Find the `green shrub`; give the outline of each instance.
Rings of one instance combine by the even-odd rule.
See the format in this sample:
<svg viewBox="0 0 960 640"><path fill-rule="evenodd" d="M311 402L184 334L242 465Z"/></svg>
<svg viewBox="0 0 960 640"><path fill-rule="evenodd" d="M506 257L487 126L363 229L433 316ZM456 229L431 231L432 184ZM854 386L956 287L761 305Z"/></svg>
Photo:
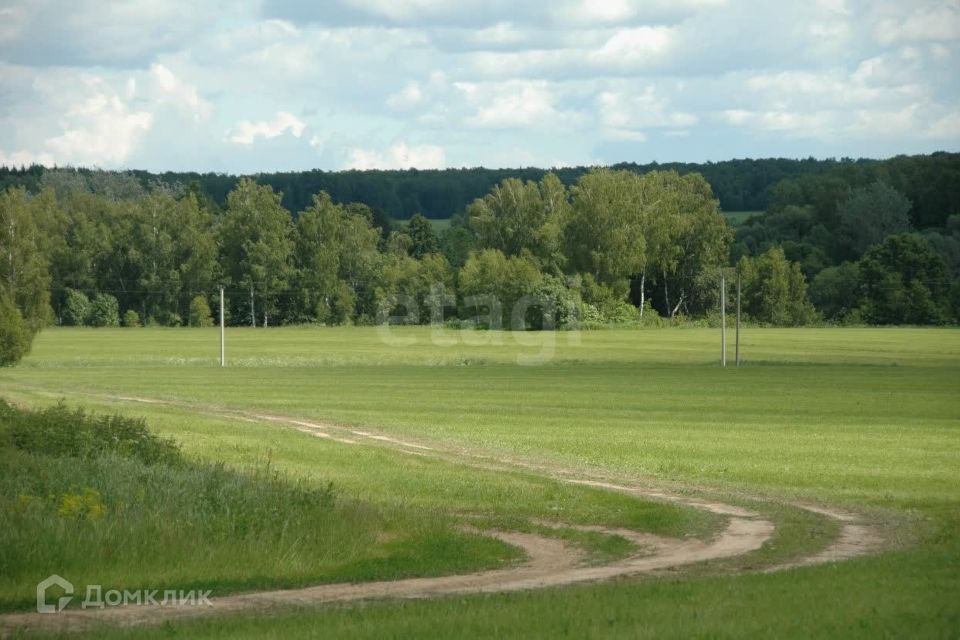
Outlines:
<svg viewBox="0 0 960 640"><path fill-rule="evenodd" d="M0 366L9 366L17 363L29 350L32 340L32 333L19 311L1 287L0 290Z"/></svg>
<svg viewBox="0 0 960 640"><path fill-rule="evenodd" d="M82 409L69 410L62 402L52 407L38 411L24 411L14 408L0 399L0 427L14 447L35 454L81 458L94 458L110 452L137 459L147 464L161 463L172 464L180 461L181 455L178 447L173 440L161 438L150 433L143 420L120 416L99 416L87 413Z"/></svg>
<svg viewBox="0 0 960 640"><path fill-rule="evenodd" d="M110 294L98 293L95 297L90 306L89 325L96 327L112 327L119 326L119 304L116 298Z"/></svg>
<svg viewBox="0 0 960 640"><path fill-rule="evenodd" d="M210 327L214 324L210 307L206 296L202 295L197 295L190 301L189 320L190 326L197 327Z"/></svg>
<svg viewBox="0 0 960 640"><path fill-rule="evenodd" d="M63 306L61 320L62 324L69 326L82 326L87 324L91 311L89 298L82 292L72 289L67 289Z"/></svg>
<svg viewBox="0 0 960 640"><path fill-rule="evenodd" d="M130 309L125 311L123 315L122 322L123 326L128 327L137 327L141 326L139 314L135 311Z"/></svg>
<svg viewBox="0 0 960 640"><path fill-rule="evenodd" d="M612 304L606 312L607 319L610 323L617 324L625 324L639 322L639 310L630 303L623 301L618 301Z"/></svg>

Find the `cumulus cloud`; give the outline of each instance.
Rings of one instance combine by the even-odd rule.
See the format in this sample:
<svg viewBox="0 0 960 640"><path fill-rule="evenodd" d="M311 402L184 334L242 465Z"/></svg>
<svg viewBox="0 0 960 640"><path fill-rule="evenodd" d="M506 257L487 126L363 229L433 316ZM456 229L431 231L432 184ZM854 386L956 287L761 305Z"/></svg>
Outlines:
<svg viewBox="0 0 960 640"><path fill-rule="evenodd" d="M674 130L673 136L698 122L697 116L683 111L672 109L667 99L658 94L655 85L648 85L638 93L627 91L605 91L599 94L597 101L599 119L609 135L618 139L641 141L647 140L647 134L642 130L654 128L666 128Z"/></svg>
<svg viewBox="0 0 960 640"><path fill-rule="evenodd" d="M654 27L645 26L636 28L618 30L606 41L602 47L591 54L591 60L601 64L610 64L618 66L634 66L646 64L667 53L673 37L673 29L669 27Z"/></svg>
<svg viewBox="0 0 960 640"><path fill-rule="evenodd" d="M426 144L409 146L403 142L399 142L384 150L376 150L357 148L350 150L348 159L343 168L360 170L375 169L406 169L410 168L425 169L437 169L446 167L445 150L439 146Z"/></svg>
<svg viewBox="0 0 960 640"><path fill-rule="evenodd" d="M401 109L412 107L420 103L423 99L423 94L418 83L414 81L408 83L399 91L389 96L386 102L388 106Z"/></svg>
<svg viewBox="0 0 960 640"><path fill-rule="evenodd" d="M30 87L31 96L45 109L18 115L23 127L20 140L10 139L4 142L0 149L13 147L16 151L0 152L3 163L24 164L30 162L95 166L117 166L125 161L154 122L152 113L133 105L127 92L119 89L99 76L84 73L78 77L62 74L58 77L35 78Z"/></svg>
<svg viewBox="0 0 960 640"><path fill-rule="evenodd" d="M558 108L558 98L552 89L550 84L544 81L511 80L503 83L474 83L462 82L453 84L473 111L462 120L468 126L478 128L513 128L528 127L535 128L565 126L574 127L583 123L582 115L569 110Z"/></svg>
<svg viewBox="0 0 960 640"><path fill-rule="evenodd" d="M306 127L305 123L289 112L278 112L272 121L255 121L243 120L238 122L226 133L226 139L234 144L251 145L258 139L273 139L288 132L294 137L299 138Z"/></svg>
<svg viewBox="0 0 960 640"><path fill-rule="evenodd" d="M960 78L955 71L960 45L960 5L957 1L825 0L748 3L711 0L559 0L549 3L518 3L513 0L373 0L240 0L228 21L216 5L184 1L108 3L78 0L66 11L54 0L11 0L0 7L0 162L78 163L163 169L270 170L274 168L543 164L562 157L567 163L720 158L736 155L875 155L957 149Z"/></svg>
<svg viewBox="0 0 960 640"><path fill-rule="evenodd" d="M160 53L176 50L189 45L205 28L216 20L220 9L211 3L195 2L189 0L106 2L95 0L73 0L67 5L56 0L7 0L0 16L0 58L14 63L39 66L51 65L66 66L92 65L131 68L144 64Z"/></svg>
<svg viewBox="0 0 960 640"><path fill-rule="evenodd" d="M912 8L907 16L888 17L878 22L875 29L876 38L883 44L937 40L949 41L960 39L960 2L944 2L930 5L921 4Z"/></svg>
<svg viewBox="0 0 960 640"><path fill-rule="evenodd" d="M93 91L80 102L65 113L63 132L46 140L46 144L54 157L63 159L68 163L92 165L121 163L128 157L138 140L153 125L153 117L149 112L132 110L115 93L93 86Z"/></svg>
<svg viewBox="0 0 960 640"><path fill-rule="evenodd" d="M149 75L153 86L156 90L155 94L157 102L171 104L176 108L184 110L196 121L208 120L212 112L212 105L201 97L196 86L185 82L176 76L170 69L159 63L154 63L149 70Z"/></svg>

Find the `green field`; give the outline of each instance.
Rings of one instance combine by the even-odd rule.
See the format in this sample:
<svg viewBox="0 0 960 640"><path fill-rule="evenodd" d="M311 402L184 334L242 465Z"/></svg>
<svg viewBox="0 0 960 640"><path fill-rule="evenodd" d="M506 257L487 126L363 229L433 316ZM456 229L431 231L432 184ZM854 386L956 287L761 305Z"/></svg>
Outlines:
<svg viewBox="0 0 960 640"><path fill-rule="evenodd" d="M244 474L267 459L273 470L317 488L331 482L348 509L372 509L376 517L355 525L370 535L429 519L433 528L410 526L409 544L377 549L380 558L405 558L363 574L370 579L447 573L517 561L500 547L458 530L458 521L527 531L541 521L626 527L667 536L711 536L722 523L701 511L558 481L558 474L665 488L691 496L713 496L760 511L778 526L765 548L742 557L694 565L666 574L522 592L279 610L224 619L174 622L148 632L164 638L175 630L188 637L407 637L411 636L714 637L773 635L780 637L957 637L960 624L960 332L955 329L748 329L743 336L744 367L720 369L717 329L678 328L545 333L436 332L420 327L385 332L374 328L229 329L226 370L217 367L217 332L203 329L51 329L40 334L29 357L16 369L0 370L0 396L24 406L46 406L62 398L71 405L144 417L154 432L177 439L186 455L199 463L220 461ZM884 552L841 562L768 573L756 570L821 550L838 534L835 526L791 505L795 500L856 511L883 532ZM211 580L227 594L256 584L285 586L353 579L351 572L336 567L288 576L265 560L273 572L259 582L235 575L226 580L214 562L196 567L195 581ZM444 453L420 456L374 440L361 446L319 438L264 418L266 414L331 423L337 434L360 429ZM39 578L24 574L0 577L0 591L13 603L24 601ZM614 542L568 532L598 563L624 553ZM170 575L145 563L139 581ZM125 580L122 562L111 569L116 585Z"/></svg>
<svg viewBox="0 0 960 640"><path fill-rule="evenodd" d="M440 234L446 230L450 227L450 218L444 218L442 219L429 219L435 233Z"/></svg>
<svg viewBox="0 0 960 640"><path fill-rule="evenodd" d="M764 211L722 211L723 214L731 226L735 227L740 225L751 217L763 215Z"/></svg>

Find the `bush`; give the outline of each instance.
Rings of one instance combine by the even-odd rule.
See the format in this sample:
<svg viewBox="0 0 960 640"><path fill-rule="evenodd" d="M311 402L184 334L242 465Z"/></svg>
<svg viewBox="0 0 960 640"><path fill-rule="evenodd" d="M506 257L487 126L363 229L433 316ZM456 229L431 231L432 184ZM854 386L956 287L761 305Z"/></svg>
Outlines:
<svg viewBox="0 0 960 640"><path fill-rule="evenodd" d="M206 296L202 295L197 295L190 301L189 318L189 325L195 327L210 327L214 324L211 310Z"/></svg>
<svg viewBox="0 0 960 640"><path fill-rule="evenodd" d="M4 290L0 288L0 366L9 366L17 363L29 350L32 340L32 333L29 329L20 312L6 294Z"/></svg>
<svg viewBox="0 0 960 640"><path fill-rule="evenodd" d="M624 324L639 322L639 310L630 303L623 301L618 301L610 307L606 314L608 322L615 324Z"/></svg>
<svg viewBox="0 0 960 640"><path fill-rule="evenodd" d="M82 326L87 324L90 314L90 302L87 296L83 292L67 288L63 307L61 321L63 325L72 326Z"/></svg>
<svg viewBox="0 0 960 640"><path fill-rule="evenodd" d="M181 461L180 450L173 440L158 437L149 432L143 420L119 416L98 416L86 413L83 409L70 410L62 402L55 406L39 411L18 410L0 399L0 428L15 448L35 454L72 457L88 459L111 453L137 459L146 464L162 463L171 464Z"/></svg>
<svg viewBox="0 0 960 640"><path fill-rule="evenodd" d="M123 326L128 327L137 327L141 326L139 315L136 311L130 309L125 311L123 315L122 322Z"/></svg>
<svg viewBox="0 0 960 640"><path fill-rule="evenodd" d="M89 325L96 327L114 327L119 326L119 304L116 298L110 294L98 293L90 305Z"/></svg>

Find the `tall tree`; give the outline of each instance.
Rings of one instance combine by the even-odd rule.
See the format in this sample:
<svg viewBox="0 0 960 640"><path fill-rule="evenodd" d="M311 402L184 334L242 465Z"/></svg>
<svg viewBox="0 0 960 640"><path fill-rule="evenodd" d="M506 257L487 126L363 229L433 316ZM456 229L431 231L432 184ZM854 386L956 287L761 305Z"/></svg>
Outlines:
<svg viewBox="0 0 960 640"><path fill-rule="evenodd" d="M351 320L357 311L357 302L371 296L379 270L380 257L377 249L380 235L379 229L371 225L372 218L358 211L334 203L326 192L314 195L313 204L298 215L296 238L296 255L298 270L298 283L301 312L311 319L338 324Z"/></svg>
<svg viewBox="0 0 960 640"><path fill-rule="evenodd" d="M721 267L727 263L729 248L733 233L719 211L719 204L713 196L710 186L701 174L693 173L682 176L673 171L646 173L642 179L645 184L646 200L651 202L646 230L648 241L650 266L664 292L664 312L672 318L681 309L692 315L704 313L716 302L716 279Z"/></svg>
<svg viewBox="0 0 960 640"><path fill-rule="evenodd" d="M539 183L509 178L494 187L488 195L473 202L468 209L469 225L476 235L478 247L496 249L508 256L519 256L525 251L536 259L543 269L559 272L564 263L563 246L564 231L570 216L570 207L566 188L554 174L548 172Z"/></svg>
<svg viewBox="0 0 960 640"><path fill-rule="evenodd" d="M232 300L235 310L234 317L246 316L255 327L259 316L266 327L276 311L281 294L290 286L293 273L293 225L291 216L280 204L281 196L268 186L261 186L249 179L242 179L234 190L229 193L225 212L219 230L220 243L224 272L232 287L249 294L248 306Z"/></svg>
<svg viewBox="0 0 960 640"><path fill-rule="evenodd" d="M865 187L852 189L846 199L838 205L839 233L843 258L855 259L862 255L868 248L880 242L887 236L911 230L910 215L911 203L907 198L895 189L879 180Z"/></svg>
<svg viewBox="0 0 960 640"><path fill-rule="evenodd" d="M584 175L572 189L573 204L571 221L567 229L566 238L572 269L589 274L600 283L612 286L621 285L630 278L643 272L646 265L646 208L650 204L646 199L647 195L642 188L639 176L631 172L599 169Z"/></svg>
<svg viewBox="0 0 960 640"><path fill-rule="evenodd" d="M933 324L945 322L949 314L949 284L946 266L943 260L923 237L915 234L900 234L887 237L883 242L867 250L859 264L864 301L863 309L865 320L875 324Z"/></svg>
<svg viewBox="0 0 960 640"><path fill-rule="evenodd" d="M50 279L47 260L41 250L42 242L39 230L35 221L37 206L22 187L0 193L0 287L4 288L11 304L19 310L31 335L48 323L51 317L49 302Z"/></svg>
<svg viewBox="0 0 960 640"><path fill-rule="evenodd" d="M411 239L411 245L409 251L410 255L414 258L419 259L428 254L439 252L439 241L430 221L421 214L417 213L408 221L404 227L404 231Z"/></svg>
<svg viewBox="0 0 960 640"><path fill-rule="evenodd" d="M756 258L743 257L737 266L742 278L743 309L747 316L759 322L768 323L777 326L796 326L805 324L815 319L815 311L807 298L806 283L804 276L798 264L789 262L780 248L776 247Z"/></svg>

